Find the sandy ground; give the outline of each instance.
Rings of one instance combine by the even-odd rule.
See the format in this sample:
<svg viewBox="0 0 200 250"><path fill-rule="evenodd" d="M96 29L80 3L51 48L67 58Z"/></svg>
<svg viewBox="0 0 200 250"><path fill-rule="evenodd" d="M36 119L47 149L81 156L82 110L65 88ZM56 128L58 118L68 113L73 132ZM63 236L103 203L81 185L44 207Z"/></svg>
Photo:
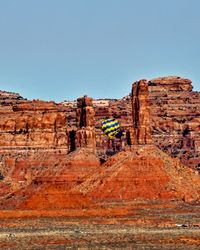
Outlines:
<svg viewBox="0 0 200 250"><path fill-rule="evenodd" d="M168 249L178 249L187 250L200 249L200 205L194 205L166 204L165 206L158 204L135 204L108 204L104 206L106 212L103 215L103 210L95 215L94 211L87 210L79 211L73 210L57 211L57 216L55 211L50 211L45 215L45 211L0 211L0 249L72 249L78 249L82 250L91 249Z"/></svg>

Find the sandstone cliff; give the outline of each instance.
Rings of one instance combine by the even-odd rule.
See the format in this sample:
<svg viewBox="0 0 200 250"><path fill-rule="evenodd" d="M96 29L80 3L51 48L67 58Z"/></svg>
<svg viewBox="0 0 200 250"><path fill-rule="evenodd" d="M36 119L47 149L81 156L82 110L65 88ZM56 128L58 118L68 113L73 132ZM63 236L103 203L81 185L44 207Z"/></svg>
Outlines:
<svg viewBox="0 0 200 250"><path fill-rule="evenodd" d="M19 102L12 105L1 106L0 113L0 147L29 147L48 148L61 147L68 148L67 128L66 117L66 113L62 111L62 107L52 102L32 101L22 101L24 102Z"/></svg>
<svg viewBox="0 0 200 250"><path fill-rule="evenodd" d="M150 125L150 115L149 96L148 83L145 79L135 83L132 87L132 91L131 95L132 101L132 108L133 126L130 132L131 140L131 144L139 145L142 144L151 144L152 142L151 132Z"/></svg>
<svg viewBox="0 0 200 250"><path fill-rule="evenodd" d="M200 166L200 113L200 93L192 91L192 85L190 80L178 77L163 77L150 80L148 82L150 109L150 125L151 127L153 144L157 145L162 150L174 157L180 158L182 163L193 168ZM102 152L105 147L109 153L112 149L101 132L100 127L99 119L103 118L105 114L117 118L124 129L129 130L132 126L132 113L131 94L119 100L110 100L109 106L95 108L96 120L97 148L98 152ZM115 142L117 146L115 148L116 152L122 149L117 140Z"/></svg>
<svg viewBox="0 0 200 250"><path fill-rule="evenodd" d="M0 150L1 154L0 159L0 173L2 189L2 195L8 186L13 189L30 182L35 178L46 176L54 175L53 168L57 165L55 169L61 171L65 166L64 162L71 161L86 165L95 166L99 166L99 159L94 155L96 154L104 160L123 149L127 144L126 138L122 138L123 140L116 139L112 142L104 135L101 129L101 119L107 116L114 117L119 120L123 129L128 131L134 128L137 144L151 143L150 132L152 133L152 143L156 145L162 150L174 157L180 158L182 163L193 168L200 166L200 92L192 92L192 85L190 80L177 77L163 77L143 82L144 86L141 89L138 81L133 86L132 96L135 100L132 104L130 95L119 100L115 99L110 100L106 100L105 105L92 107L92 99L86 96L77 100L77 108L73 106L66 106L52 102L46 102L37 100L31 101L25 100L18 94L2 91L0 93ZM85 152L80 148L85 148L93 153L87 164L83 163ZM137 112L132 116L132 106L138 107L140 101L145 104L149 102L151 109L147 108L147 106L139 107ZM77 149L76 154L67 155ZM150 129L145 125L150 124ZM149 93L147 93L147 84Z"/></svg>
<svg viewBox="0 0 200 250"><path fill-rule="evenodd" d="M89 197L95 199L111 201L138 200L169 200L190 202L195 200L199 200L200 196L200 181L199 176L196 172L181 164L179 159L173 159L153 145L144 145L140 146L134 146L130 148L127 147L126 150L119 153L110 158L99 170L80 185L75 187L75 191L80 191Z"/></svg>
<svg viewBox="0 0 200 250"><path fill-rule="evenodd" d="M54 148L50 150L46 144L47 149L41 148L37 150L32 150L32 152L28 149L23 152L18 151L13 155L7 155L4 151L4 156L2 160L4 167L2 168L5 178L2 183L2 199L1 208L15 208L19 207L25 209L31 208L32 209L47 209L83 207L90 205L89 199L76 192L69 192L70 189L76 185L81 183L100 166L100 162L95 154L96 148L94 125L94 112L91 100L92 98L84 97L78 100L79 105L77 111L77 130L74 137L75 143L75 150L68 154L67 150ZM26 106L30 112L30 107L23 103L23 107L18 107L17 110L25 110ZM47 106L39 107L44 110ZM36 106L30 106L35 110ZM59 112L53 109L53 112Z"/></svg>
<svg viewBox="0 0 200 250"><path fill-rule="evenodd" d="M152 143L151 138L150 118L149 89L147 81L143 80L133 84L131 97L132 109L132 126L130 129L130 147L127 146L124 150L107 160L103 166L99 169L90 177L84 182L73 189L75 191L80 191L93 199L122 201L127 200L171 200L191 202L199 200L200 196L200 180L197 170L196 172L181 164L180 159L174 159L153 145L149 145Z"/></svg>
<svg viewBox="0 0 200 250"><path fill-rule="evenodd" d="M172 156L178 156L184 164L194 168L199 166L200 162L200 135L199 131L200 115L200 92L192 92L192 84L190 80L174 76L172 77L164 77L148 80L149 100L151 106L150 113L150 120L153 143ZM74 150L76 144L82 140L83 144L85 135L84 128L76 138L81 137L75 141L75 136L77 128L77 117L76 112L79 112L75 106L69 106L59 105L52 102L32 101L25 100L18 94L2 91L0 94L0 147L11 148L57 148L62 148L69 152ZM122 149L121 143L116 139L113 146L101 130L101 118L108 116L117 118L120 122L123 129L128 130L132 127L132 112L130 96L128 96L119 100L115 99L107 100L106 105L94 106L95 116L96 150L98 155L106 158ZM88 130L92 138L94 138L93 132ZM127 141L124 141L125 146Z"/></svg>

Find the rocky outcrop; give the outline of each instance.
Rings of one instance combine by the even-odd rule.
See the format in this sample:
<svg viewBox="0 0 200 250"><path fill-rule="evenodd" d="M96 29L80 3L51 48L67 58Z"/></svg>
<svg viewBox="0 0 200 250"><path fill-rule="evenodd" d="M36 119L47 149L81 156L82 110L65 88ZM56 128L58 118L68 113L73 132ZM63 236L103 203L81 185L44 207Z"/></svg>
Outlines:
<svg viewBox="0 0 200 250"><path fill-rule="evenodd" d="M2 188L1 196L4 196L29 184L36 177L45 175L48 173L52 173L52 169L56 169L54 165L58 165L61 158L64 160L66 155L69 151L69 145L68 130L66 112L62 105L59 105L53 102L46 102L37 100L31 101L24 100L17 94L3 92L4 97L0 97L5 101L0 103L0 172L3 177L1 181L3 186L7 186L8 188Z"/></svg>
<svg viewBox="0 0 200 250"><path fill-rule="evenodd" d="M94 118L95 114L92 102L92 98L90 98L86 96L82 97L84 98L79 98L77 101L77 124L78 130L76 133L76 148L85 148L89 149L94 152L96 151L96 143L95 130L94 126L95 124L95 120Z"/></svg>
<svg viewBox="0 0 200 250"><path fill-rule="evenodd" d="M4 171L5 178L4 183L8 183L10 180L11 188L6 192L2 196L8 200L2 203L3 207L15 208L22 203L21 208L38 208L36 209L42 208L49 209L53 208L80 207L84 207L86 203L87 199L76 193L69 193L68 190L76 185L81 183L100 166L100 160L95 154L96 146L94 124L94 111L91 102L92 98L84 97L79 99L78 103L77 118L78 129L75 133L75 150L69 154L61 148L57 149L56 147L50 150L47 144L45 152L42 148L32 153L27 150L21 155L17 154L9 157L4 157L4 169L11 169L7 173ZM35 196L33 190L34 189L38 192ZM23 110L28 106L23 104ZM58 204L54 204L55 201Z"/></svg>
<svg viewBox="0 0 200 250"><path fill-rule="evenodd" d="M131 95L132 99L132 111L133 123L133 127L130 132L130 140L132 145L145 144L151 144L152 142L150 126L150 114L149 99L148 82L145 80L141 80L141 81L134 83L132 87L132 91Z"/></svg>
<svg viewBox="0 0 200 250"><path fill-rule="evenodd" d="M153 142L161 149L174 157L179 157L183 163L193 168L197 167L200 161L200 154L198 146L198 143L200 139L199 129L200 119L200 92L191 92L192 88L191 81L186 79L175 77L166 77L164 78L160 78L149 81L149 84L156 83L157 87L157 90L150 88L151 119L151 123L153 134ZM165 89L161 88L165 85ZM159 92L159 86L161 87Z"/></svg>
<svg viewBox="0 0 200 250"><path fill-rule="evenodd" d="M159 148L172 156L180 158L182 163L190 167L195 168L199 166L200 162L199 142L200 140L199 128L200 120L200 93L192 91L192 85L190 80L178 77L164 77L151 80L148 81L150 112L150 125L152 136L153 144L157 145ZM122 128L126 131L130 130L132 126L132 112L131 95L130 95L118 100L110 100L108 107L95 108L96 128L97 152L108 155L118 152L123 149L117 140L114 141L116 145L115 151L109 145L106 136L102 135L101 128L100 119L106 116L115 117L120 123Z"/></svg>
<svg viewBox="0 0 200 250"><path fill-rule="evenodd" d="M7 148L27 148L65 148L68 152L87 144L94 148L94 138L93 129L88 128L86 132L80 123L77 119L77 112L84 114L84 110L80 107L81 101L79 103L79 111L74 107L68 107L50 102L32 101L26 101L18 94L6 92L1 92L0 104L0 146ZM200 160L200 137L199 133L200 113L200 93L192 91L192 85L190 80L178 77L162 77L148 81L149 99L150 107L150 125L153 143L173 157L179 157L183 163L193 168L198 167ZM132 125L132 120L131 116L132 112L131 96L127 96L119 100L115 99L107 100L107 106L94 106L95 115L96 153L103 158L107 158L123 149L120 140L115 139L113 145L109 141L106 135L104 135L101 129L101 118L110 117L115 117L120 123L122 128L126 131L131 129ZM87 115L91 112L91 100L87 96ZM86 143L86 137L91 141ZM126 145L126 139L122 142ZM78 127L80 132L76 133ZM93 118L90 122L94 123Z"/></svg>
<svg viewBox="0 0 200 250"><path fill-rule="evenodd" d="M192 81L188 79L181 78L181 77L174 76L171 76L167 77L162 77L153 79L148 82L149 88L151 92L154 91L162 92L162 91L166 92L177 91L192 91L193 88L191 82L192 84Z"/></svg>
<svg viewBox="0 0 200 250"><path fill-rule="evenodd" d="M95 125L94 115L95 115L92 102L92 98L85 96L78 99L77 102L77 110L76 114L77 126L78 128L75 135L75 151L71 152L68 156L68 162L63 170L57 179L68 183L68 187L72 187L78 184L83 182L87 177L89 175L95 171L100 165L100 161L96 154L96 143L95 130L94 123Z"/></svg>
<svg viewBox="0 0 200 250"><path fill-rule="evenodd" d="M80 185L74 188L75 192L78 190L93 199L122 201L127 200L173 200L191 202L200 198L200 183L199 176L196 172L181 164L179 159L173 159L153 145L140 145L132 146L131 149L127 148L123 151L110 158L99 170Z"/></svg>
<svg viewBox="0 0 200 250"><path fill-rule="evenodd" d="M2 112L0 111L0 147L20 147L43 148L66 148L68 151L68 137L67 132L66 113L62 110L62 106L60 106L52 102L32 101L25 101L16 103L8 108Z"/></svg>
<svg viewBox="0 0 200 250"><path fill-rule="evenodd" d="M19 102L20 101L24 100L24 99L20 94L11 92L4 91L0 91L0 105L3 106L12 105Z"/></svg>
<svg viewBox="0 0 200 250"><path fill-rule="evenodd" d="M130 142L131 146L107 160L103 166L84 182L73 189L75 191L80 191L86 195L93 199L122 201L127 200L171 200L191 202L199 200L200 196L200 181L198 173L188 168L182 164L179 159L174 159L156 147L157 146L148 145L152 143L150 126L150 115L148 82L146 80L142 80L135 83L132 88L132 127L130 131ZM186 142L191 146L190 136ZM186 137L189 131L185 131L185 135Z"/></svg>
<svg viewBox="0 0 200 250"><path fill-rule="evenodd" d="M78 192L71 192L68 187L64 183L48 182L41 185L36 184L38 183L32 183L25 188L20 189L8 195L1 203L1 208L5 209L36 210L49 210L72 209L77 208L79 209L91 207L94 207L94 203L90 199L84 195Z"/></svg>
<svg viewBox="0 0 200 250"><path fill-rule="evenodd" d="M94 118L95 114L93 106L93 102L92 101L93 99L87 96L83 96L85 97L78 98L77 101L77 126L78 128L87 127L94 127L95 123L95 119Z"/></svg>
<svg viewBox="0 0 200 250"><path fill-rule="evenodd" d="M10 108L1 113L0 131L1 161L0 167L2 208L39 209L54 209L87 207L91 205L91 199L103 199L132 200L136 199L159 200L197 201L200 197L199 174L184 166L179 159L172 158L152 144L156 144L162 149L175 155L172 148L177 150L184 155L183 150L188 153L188 149L198 152L198 111L199 100L190 97L200 96L189 89L190 83L185 80L169 79L162 79L149 81L142 80L133 84L131 97L127 97L120 100L111 100L109 104L101 114L95 112L92 103L92 99L86 96L78 99L76 110L50 102L18 100L11 105L6 105ZM107 113L118 119L125 130L130 132L130 146L126 146L126 141L124 137L124 149L117 146L122 143L122 139L112 141L112 147L121 152L111 157L100 167L100 161L96 154L103 149L107 156L110 140L106 141L106 137L101 130L100 119ZM187 106L186 95L189 102L195 103L193 112L190 105ZM153 87L158 86L160 81L162 86L161 91ZM174 87L170 91L166 91L169 85ZM180 109L180 103L184 105L184 110ZM74 124L74 113L76 117ZM195 135L192 131L197 131ZM80 190L84 195L80 194Z"/></svg>
<svg viewBox="0 0 200 250"><path fill-rule="evenodd" d="M5 156L9 158L15 157L19 154L22 158L22 151L31 151L37 153L37 150L52 151L64 150L66 154L76 149L87 148L94 152L104 160L123 149L120 139L115 139L112 144L107 137L102 131L101 126L101 119L107 116L116 118L121 123L121 128L126 131L130 130L134 127L134 136L131 141L138 144L138 134L143 143L150 143L150 137L145 139L145 133L150 134L141 129L141 124L145 124L150 119L150 127L153 143L162 150L174 157L179 157L182 163L193 168L198 167L200 163L200 136L199 132L200 116L200 93L192 91L192 85L190 80L178 77L162 77L148 81L150 112L150 118L148 113L148 109L140 111L145 114L142 121L135 120L135 124L132 123L132 104L130 95L119 100L115 99L107 100L106 106L98 106L92 107L92 100L88 97L80 98L78 102L78 107L60 105L53 102L45 102L37 100L31 101L24 100L19 94L1 91L0 94L0 137L1 159L0 172L7 173L4 161ZM136 102L145 103L148 99L140 90L140 95ZM126 145L127 141L123 137L123 144ZM137 137L135 134L137 129Z"/></svg>

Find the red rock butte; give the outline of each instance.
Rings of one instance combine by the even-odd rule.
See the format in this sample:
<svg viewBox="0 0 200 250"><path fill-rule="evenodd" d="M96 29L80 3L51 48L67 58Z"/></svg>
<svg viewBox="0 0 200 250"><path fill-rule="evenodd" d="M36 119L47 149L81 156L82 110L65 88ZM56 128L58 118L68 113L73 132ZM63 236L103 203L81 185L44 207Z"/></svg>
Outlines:
<svg viewBox="0 0 200 250"><path fill-rule="evenodd" d="M191 81L178 77L164 77L151 80L141 80L134 83L130 95L119 100L102 100L93 105L94 101L88 96L78 98L76 102L64 102L59 104L37 100L29 101L24 99L18 94L6 92L0 92L0 149L1 153L0 168L1 205L2 209L54 209L95 206L97 200L115 200L119 201L128 200L173 200L190 202L200 200L200 177L198 173L200 166L200 133L200 93L192 91ZM101 129L101 119L108 116L113 117L119 120L121 127L127 134L121 138L111 141L104 135Z"/></svg>
<svg viewBox="0 0 200 250"><path fill-rule="evenodd" d="M80 191L85 194L94 199L121 200L136 200L134 199L145 200L147 199L152 200L156 199L163 200L178 200L187 201L198 200L200 197L200 180L199 175L187 167L181 164L179 159L174 159L162 151L152 144L150 124L150 114L148 90L148 82L142 79L141 81L134 83L132 87L132 100L133 122L133 126L130 130L130 147L127 146L123 151L110 158L102 167L82 184L75 187L75 190Z"/></svg>

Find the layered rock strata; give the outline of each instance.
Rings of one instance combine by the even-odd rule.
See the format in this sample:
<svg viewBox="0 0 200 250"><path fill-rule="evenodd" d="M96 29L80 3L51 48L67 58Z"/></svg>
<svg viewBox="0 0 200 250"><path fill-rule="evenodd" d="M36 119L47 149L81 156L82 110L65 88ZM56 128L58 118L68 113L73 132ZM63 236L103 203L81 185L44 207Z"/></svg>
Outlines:
<svg viewBox="0 0 200 250"><path fill-rule="evenodd" d="M76 105L70 106L59 105L52 102L32 101L28 101L24 99L18 94L2 91L0 91L0 144L1 150L6 149L8 154L15 151L17 155L18 150L57 150L61 149L70 152L82 146L86 147L95 148L94 135L93 131L88 124L86 133L85 126L77 126L78 121L76 117L77 109ZM153 143L173 157L179 157L183 163L193 168L200 167L200 97L200 93L192 91L192 85L190 80L178 77L162 77L148 81L149 97L149 101L151 105L150 114L150 123ZM131 129L132 125L132 109L131 96L127 96L119 100L116 99L106 100L106 106L102 106L95 105L94 109L95 113L95 127L96 151L98 155L105 159L109 157L113 154L123 149L120 140L116 139L111 143L101 130L101 118L110 117L115 117L120 123L122 128L126 131ZM91 101L89 97L88 102L87 109L91 107ZM79 108L79 112L84 113L84 108ZM123 143L126 145L126 138ZM75 132L79 129L79 133Z"/></svg>
<svg viewBox="0 0 200 250"><path fill-rule="evenodd" d="M96 154L96 143L95 130L94 123L95 125L94 115L95 115L92 102L92 98L85 96L78 99L77 102L77 110L76 114L77 126L78 128L75 135L75 151L71 152L68 156L68 160L66 168L62 170L59 176L58 174L57 180L67 182L69 187L73 186L84 181L87 176L97 169L100 165L100 161Z"/></svg>
<svg viewBox="0 0 200 250"><path fill-rule="evenodd" d="M81 199L81 195L68 192L72 187L83 182L87 176L94 172L100 165L100 161L95 154L96 146L94 126L94 111L92 105L91 98L87 97L83 97L78 100L79 105L77 111L77 123L78 129L75 133L75 150L67 155L68 151L60 149L45 150L41 149L37 151L30 152L30 150L26 150L24 154L11 157L5 157L4 164L6 169L10 169L9 173L4 172L5 177L4 184L10 182L11 185L7 192L2 195L7 200L2 202L2 207L8 207L13 208L22 203L28 208L30 208L30 202L32 205L32 209L38 206L37 201L41 200L42 204L46 200L46 207L53 208L53 203L58 201L58 197L63 198L58 205L54 204L54 208L64 208L77 205L84 206L84 197L82 197L83 203L77 201ZM33 189L34 189L41 194L33 196ZM45 205L39 204L41 208ZM26 200L30 199L29 202ZM54 190L52 194L52 189Z"/></svg>
<svg viewBox="0 0 200 250"><path fill-rule="evenodd" d="M160 150L156 146L150 145L137 145L130 148L127 147L125 151L120 152L108 159L108 161L94 174L88 178L85 182L80 185L75 187L74 191L80 191L91 198L94 199L110 201L139 200L162 200L185 201L187 202L198 201L200 197L200 178L198 173L181 164L180 160L172 158Z"/></svg>
<svg viewBox="0 0 200 250"><path fill-rule="evenodd" d="M103 166L84 182L73 189L75 191L80 191L93 199L122 201L127 200L171 200L191 202L192 201L198 201L200 197L200 178L197 171L196 172L181 164L179 159L174 159L153 145L148 145L151 141L150 122L150 106L148 100L148 85L147 81L141 81L133 84L132 97L132 108L133 128L131 132L134 133L131 138L131 146L107 160Z"/></svg>
<svg viewBox="0 0 200 250"><path fill-rule="evenodd" d="M131 142L132 145L145 144L151 144L152 142L150 124L150 116L149 99L148 82L145 80L141 80L141 81L134 83L132 87L131 98L132 96L132 111L133 123L133 127L130 132Z"/></svg>
<svg viewBox="0 0 200 250"><path fill-rule="evenodd" d="M34 101L21 101L23 102L18 102L12 105L1 106L0 113L0 147L10 148L11 147L15 148L19 147L42 148L66 148L68 151L68 138L67 131L66 114L63 109L63 107L56 104L52 102Z"/></svg>
<svg viewBox="0 0 200 250"><path fill-rule="evenodd" d="M94 152L96 151L96 144L95 129L94 124L95 126L95 120L94 118L95 114L92 102L92 98L90 98L86 96L82 97L84 98L79 98L77 101L77 124L78 130L76 133L76 148L85 148L89 149Z"/></svg>
<svg viewBox="0 0 200 250"><path fill-rule="evenodd" d="M199 148L200 142L200 93L192 91L192 85L190 80L178 77L163 77L150 80L148 81L149 97L149 102L151 106L150 111L150 128L151 126L153 144L157 145L162 150L174 157L180 158L182 163L190 167L195 168L200 167L200 153ZM132 126L132 111L131 94L119 100L110 100L109 106L95 108L96 128L97 152L106 153L112 152L115 153L122 149L121 146L117 140L115 140L116 146L116 152L110 147L101 131L99 120L104 117L103 113L107 114L111 117L115 117L120 123L122 128L126 131L130 130ZM106 148L110 150L102 150Z"/></svg>

